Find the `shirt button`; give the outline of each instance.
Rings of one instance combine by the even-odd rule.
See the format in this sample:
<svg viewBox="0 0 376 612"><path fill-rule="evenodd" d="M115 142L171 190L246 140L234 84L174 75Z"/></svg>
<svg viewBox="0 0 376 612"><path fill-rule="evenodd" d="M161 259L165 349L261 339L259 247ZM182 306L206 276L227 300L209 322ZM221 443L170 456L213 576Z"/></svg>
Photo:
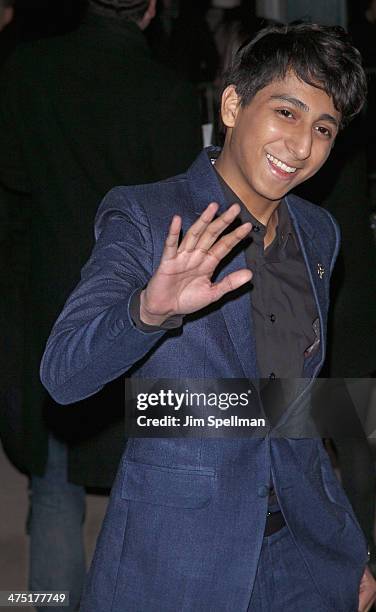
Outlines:
<svg viewBox="0 0 376 612"><path fill-rule="evenodd" d="M253 227L253 231L257 233L260 231L260 226L254 225Z"/></svg>
<svg viewBox="0 0 376 612"><path fill-rule="evenodd" d="M270 491L269 487L265 485L263 485L258 487L258 496L261 497L265 497L269 495L269 491Z"/></svg>
<svg viewBox="0 0 376 612"><path fill-rule="evenodd" d="M275 380L276 378L276 376L274 372L272 372L271 374L270 372L269 379L271 380Z"/></svg>
<svg viewBox="0 0 376 612"><path fill-rule="evenodd" d="M274 323L276 320L276 315L272 313L269 317L271 322Z"/></svg>

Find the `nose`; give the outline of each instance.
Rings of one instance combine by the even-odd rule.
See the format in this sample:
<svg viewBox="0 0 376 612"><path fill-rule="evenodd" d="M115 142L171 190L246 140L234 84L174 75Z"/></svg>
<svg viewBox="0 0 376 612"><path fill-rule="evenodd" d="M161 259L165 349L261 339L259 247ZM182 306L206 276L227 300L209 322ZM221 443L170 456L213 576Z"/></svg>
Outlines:
<svg viewBox="0 0 376 612"><path fill-rule="evenodd" d="M305 160L310 157L311 153L312 145L312 131L310 125L309 128L305 128L299 127L299 129L294 130L290 133L288 138L286 140L286 146L293 158L294 159L301 161Z"/></svg>

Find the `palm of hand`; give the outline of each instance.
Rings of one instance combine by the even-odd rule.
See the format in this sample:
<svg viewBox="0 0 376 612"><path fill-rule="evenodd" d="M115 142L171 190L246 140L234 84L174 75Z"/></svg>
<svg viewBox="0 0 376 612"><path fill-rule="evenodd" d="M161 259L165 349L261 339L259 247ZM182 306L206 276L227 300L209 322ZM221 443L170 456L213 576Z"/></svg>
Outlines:
<svg viewBox="0 0 376 612"><path fill-rule="evenodd" d="M179 237L181 229L181 217L175 216L172 220L159 267L149 282L142 295L141 304L141 317L144 322L150 322L150 318L158 323L158 319L163 320L176 314L189 314L199 310L250 280L252 273L248 270L239 270L228 275L218 283L212 283L211 278L217 265L249 232L252 227L250 223L244 224L225 235L219 238L225 229L233 222L240 211L239 205L235 204L217 218L213 220L218 208L217 204L211 203L196 222L190 227L179 247Z"/></svg>
<svg viewBox="0 0 376 612"><path fill-rule="evenodd" d="M148 285L148 299L152 300L154 291L158 292L159 301L162 312L172 311L177 314L184 314L196 312L216 299L216 286L210 281L218 261L211 253L198 249L192 252L184 251L177 253L175 258L162 262L155 276Z"/></svg>

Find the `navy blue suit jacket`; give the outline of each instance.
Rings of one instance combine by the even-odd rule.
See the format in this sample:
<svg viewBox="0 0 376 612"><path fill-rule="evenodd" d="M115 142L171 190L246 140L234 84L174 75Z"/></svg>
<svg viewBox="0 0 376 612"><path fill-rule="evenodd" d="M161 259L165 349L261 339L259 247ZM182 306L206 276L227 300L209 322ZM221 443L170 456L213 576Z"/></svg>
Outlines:
<svg viewBox="0 0 376 612"><path fill-rule="evenodd" d="M259 439L131 439L122 460L91 568L82 609L86 612L197 612L246 612L249 603L263 536L268 499L269 480L271 471L280 505L305 563L329 611L352 612L357 609L359 583L367 558L366 542L348 501L335 476L320 439L286 439L267 436ZM41 369L42 381L58 403L71 403L94 393L110 380L126 372L143 378L256 378L258 374L249 291L226 299L201 314L186 318L180 333L145 333L135 327L128 312L132 294L147 283L159 263L164 241L173 212L181 215L186 230L212 200L225 207L224 196L205 150L185 174L156 184L116 188L107 195L99 209L96 221L96 246L82 273L82 280L68 300L49 338ZM321 347L306 359L304 375L308 380L316 376L323 362L329 297L329 278L340 243L336 223L326 211L292 195L285 198L305 260L320 320ZM220 275L246 266L243 251L230 258Z"/></svg>

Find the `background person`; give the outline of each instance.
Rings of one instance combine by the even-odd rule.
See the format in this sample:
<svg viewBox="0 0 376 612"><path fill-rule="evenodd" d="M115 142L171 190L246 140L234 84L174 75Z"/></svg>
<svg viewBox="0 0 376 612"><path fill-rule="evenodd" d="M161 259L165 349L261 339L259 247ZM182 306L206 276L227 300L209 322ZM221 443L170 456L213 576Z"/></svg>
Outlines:
<svg viewBox="0 0 376 612"><path fill-rule="evenodd" d="M79 277L79 270L89 254L93 240L91 226L99 201L113 185L155 181L182 170L201 148L199 115L193 88L154 60L142 33L154 16L155 0L127 0L99 2L93 0L82 24L64 35L47 37L19 47L2 71L0 86L0 207L3 223L0 243L1 317L1 395L0 430L4 447L14 464L30 475L30 589L35 591L70 590L71 610L78 607L85 569L82 529L85 511L85 486L110 488L124 446L122 381L115 382L95 397L81 402L69 411L60 411L39 382L38 369L43 347L53 321Z"/></svg>

